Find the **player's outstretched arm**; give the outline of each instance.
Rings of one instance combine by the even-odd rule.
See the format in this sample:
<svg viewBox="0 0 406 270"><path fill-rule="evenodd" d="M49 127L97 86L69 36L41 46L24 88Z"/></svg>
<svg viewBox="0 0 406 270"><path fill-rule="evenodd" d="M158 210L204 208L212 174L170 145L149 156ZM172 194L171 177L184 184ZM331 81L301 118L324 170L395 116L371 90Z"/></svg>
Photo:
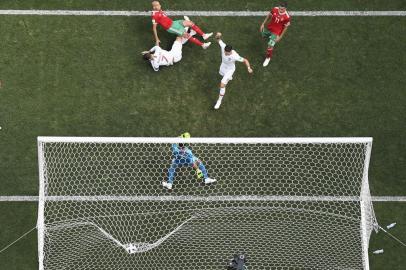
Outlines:
<svg viewBox="0 0 406 270"><path fill-rule="evenodd" d="M245 57L243 61L247 68L248 72L248 73L252 74L253 72L253 70L251 66L249 61L248 61Z"/></svg>
<svg viewBox="0 0 406 270"><path fill-rule="evenodd" d="M260 27L260 32L264 32L263 31L265 27L265 24L270 20L272 16L271 12L269 12L267 16L263 22Z"/></svg>
<svg viewBox="0 0 406 270"><path fill-rule="evenodd" d="M140 53L143 55L150 53L154 53L161 48L158 46L154 46L154 47L149 50L150 51L144 51Z"/></svg>
<svg viewBox="0 0 406 270"><path fill-rule="evenodd" d="M196 170L200 168L199 167L201 162L198 158L193 164L193 168Z"/></svg>
<svg viewBox="0 0 406 270"><path fill-rule="evenodd" d="M223 49L227 46L226 45L222 40L221 37L222 39L222 33L218 32L217 31L215 38L216 40L219 44L222 49Z"/></svg>
<svg viewBox="0 0 406 270"><path fill-rule="evenodd" d="M200 179L204 177L204 173L203 172L200 168L200 166L202 166L203 165L204 166L201 161L198 159L193 165L194 170L195 168L196 174L198 179Z"/></svg>
<svg viewBox="0 0 406 270"><path fill-rule="evenodd" d="M156 45L158 46L160 43L160 42L157 31L157 25L155 22L153 25L153 32L155 40Z"/></svg>
<svg viewBox="0 0 406 270"><path fill-rule="evenodd" d="M219 42L220 42L222 37L222 33L218 32L217 32L215 36L216 41Z"/></svg>

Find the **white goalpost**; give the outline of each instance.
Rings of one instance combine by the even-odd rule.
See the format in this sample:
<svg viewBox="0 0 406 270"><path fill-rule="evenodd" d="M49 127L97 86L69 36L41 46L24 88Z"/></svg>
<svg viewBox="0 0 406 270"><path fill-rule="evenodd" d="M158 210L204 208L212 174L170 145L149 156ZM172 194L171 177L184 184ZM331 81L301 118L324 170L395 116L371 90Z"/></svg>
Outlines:
<svg viewBox="0 0 406 270"><path fill-rule="evenodd" d="M39 270L74 269L133 269L148 270L225 269L228 261L235 253L244 253L247 258L248 269L362 269L369 270L368 249L370 234L377 226L368 183L368 170L373 138L126 138L38 137L39 178L38 247ZM187 160L180 160L175 150L181 148ZM163 187L162 182L173 182L172 192ZM216 183L205 184L206 177L216 178Z"/></svg>

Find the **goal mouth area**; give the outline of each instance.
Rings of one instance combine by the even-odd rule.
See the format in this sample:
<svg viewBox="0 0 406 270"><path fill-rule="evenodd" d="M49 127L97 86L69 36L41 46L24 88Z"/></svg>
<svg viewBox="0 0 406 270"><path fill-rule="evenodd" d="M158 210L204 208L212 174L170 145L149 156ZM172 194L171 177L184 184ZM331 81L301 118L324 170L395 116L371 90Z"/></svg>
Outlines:
<svg viewBox="0 0 406 270"><path fill-rule="evenodd" d="M255 269L368 269L368 244L375 220L368 183L369 160L372 146L372 138L142 138L116 138L38 137L40 184L38 222L38 248L40 270L71 269L141 269L145 270L168 269L220 269L232 254L242 251L249 257L248 267ZM192 161L179 161L179 148L193 156ZM204 180L218 180L209 186L197 175L197 171L204 172ZM172 193L165 189L167 183L173 183Z"/></svg>
<svg viewBox="0 0 406 270"><path fill-rule="evenodd" d="M158 257L164 256L159 262L160 267L167 265L176 269L176 264L163 254L177 255L172 250L183 253L182 259L178 257L177 261L186 265L192 261L211 267L205 269L214 269L221 266L218 262L241 249L250 255L250 265L261 268L279 265L285 263L300 269L314 262L306 262L306 258L313 257L327 265L327 261L332 261L337 265L344 264L338 258L345 258L347 265L361 265L360 235L359 230L361 222L355 215L359 210L359 202L336 202L350 205L354 216L344 216L339 213L324 212L312 208L313 203L302 202L298 207L260 206L249 206L195 209L188 209L180 213L168 209L169 215L155 212L151 213L114 215L102 217L89 217L87 222L73 221L65 221L58 224L47 224L45 231L45 242L54 248L45 251L49 260L60 263L76 256L79 249L90 257L98 257L102 254L110 259L107 263L119 264L124 262L139 267L146 267ZM269 257L269 252L278 259L267 261L263 258ZM131 228L131 234L122 232L127 228ZM148 230L156 232L146 238ZM206 254L201 252L201 244L205 247ZM297 202L289 201L288 205L297 205ZM162 224L166 224L165 230L160 231ZM352 243L340 248L341 243ZM138 216L151 215L151 219ZM179 217L172 220L164 217ZM265 204L273 206L274 202L269 202ZM324 205L332 202L318 202ZM249 205L253 202L246 202L245 205ZM264 205L262 200L258 205ZM316 240L316 244L309 243ZM59 250L66 250L63 254ZM204 202L205 206L211 205Z"/></svg>
<svg viewBox="0 0 406 270"><path fill-rule="evenodd" d="M261 223L263 227L277 219L284 223L284 216L297 220L303 217L312 216L312 219L317 219L321 222L327 222L333 219L339 224L353 225L359 228L361 221L359 213L361 205L356 201L350 200L344 201L320 200L314 201L280 200L228 200L231 198L225 200L197 201L188 201L189 205L183 201L173 201L159 200L160 208L155 211L140 211L140 209L134 213L133 209L139 207L149 209L147 201L125 201L121 200L117 201L106 200L104 206L102 201L98 201L98 208L102 208L103 216L94 211L89 212L96 214L78 219L73 219L76 215L74 208L86 207L92 209L92 201L67 201L66 208L71 208L72 219L58 220L56 216L54 222L45 224L45 231L48 236L65 230L74 230L81 227L92 227L100 232L103 236L124 249L130 254L147 252L159 246L183 228L191 223L199 221L203 223L210 219L231 220L239 217L245 221L243 225ZM105 212L112 212L111 203L121 203L126 211L119 214L109 214ZM125 238L119 232L127 227L136 232L131 238L128 233ZM147 230L155 230L154 238L145 239L144 235ZM337 212L333 211L338 205L345 208L346 212ZM180 202L183 206L183 210L176 210L176 205ZM159 226L165 222L167 226L165 230L160 230ZM271 220L267 217L276 216ZM156 200L150 202L156 204ZM51 207L54 202L50 201Z"/></svg>

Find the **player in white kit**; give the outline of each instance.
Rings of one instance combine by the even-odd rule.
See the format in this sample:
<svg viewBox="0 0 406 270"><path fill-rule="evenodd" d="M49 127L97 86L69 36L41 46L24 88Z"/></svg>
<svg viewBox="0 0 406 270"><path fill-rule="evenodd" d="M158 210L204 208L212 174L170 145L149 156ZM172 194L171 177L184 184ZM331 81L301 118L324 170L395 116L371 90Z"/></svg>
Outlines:
<svg viewBox="0 0 406 270"><path fill-rule="evenodd" d="M150 50L142 52L144 59L150 62L154 70L155 71L159 71L160 66L170 66L178 62L182 59L182 50L183 46L188 40L182 37L177 37L170 51L165 50L161 48L158 44Z"/></svg>
<svg viewBox="0 0 406 270"><path fill-rule="evenodd" d="M222 58L222 63L220 67L220 75L223 76L220 84L219 97L217 102L215 105L214 109L219 109L226 91L226 86L230 80L232 80L236 68L235 63L236 61L243 62L246 66L249 73L253 73L253 71L248 60L240 56L236 51L232 49L232 46L226 44L221 40L222 34L218 32L215 37L219 44L221 48Z"/></svg>

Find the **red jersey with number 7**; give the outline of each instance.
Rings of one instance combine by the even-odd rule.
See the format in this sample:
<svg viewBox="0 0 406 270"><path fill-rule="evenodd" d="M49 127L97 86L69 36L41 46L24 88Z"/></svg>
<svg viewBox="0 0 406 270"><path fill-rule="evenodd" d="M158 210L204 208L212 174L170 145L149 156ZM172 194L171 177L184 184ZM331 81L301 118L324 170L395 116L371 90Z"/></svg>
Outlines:
<svg viewBox="0 0 406 270"><path fill-rule="evenodd" d="M165 12L161 10L162 11L152 11L152 23L161 25L165 30L167 30L171 27L173 22L171 18L169 18Z"/></svg>
<svg viewBox="0 0 406 270"><path fill-rule="evenodd" d="M287 11L281 14L279 11L279 7L275 7L269 12L272 16L271 20L267 27L270 32L280 36L285 27L289 26L290 24L290 17Z"/></svg>

